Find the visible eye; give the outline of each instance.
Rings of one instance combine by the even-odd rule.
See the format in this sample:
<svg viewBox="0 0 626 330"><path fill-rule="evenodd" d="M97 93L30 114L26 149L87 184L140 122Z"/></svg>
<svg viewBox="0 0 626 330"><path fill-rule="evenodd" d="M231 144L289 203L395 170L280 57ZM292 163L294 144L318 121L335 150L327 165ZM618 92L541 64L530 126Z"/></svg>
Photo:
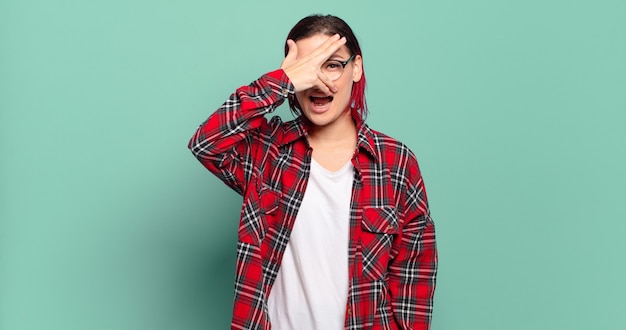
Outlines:
<svg viewBox="0 0 626 330"><path fill-rule="evenodd" d="M332 72L337 71L341 71L343 68L342 64L340 62L336 61L328 61L324 63L322 67L323 70L328 72L328 71Z"/></svg>

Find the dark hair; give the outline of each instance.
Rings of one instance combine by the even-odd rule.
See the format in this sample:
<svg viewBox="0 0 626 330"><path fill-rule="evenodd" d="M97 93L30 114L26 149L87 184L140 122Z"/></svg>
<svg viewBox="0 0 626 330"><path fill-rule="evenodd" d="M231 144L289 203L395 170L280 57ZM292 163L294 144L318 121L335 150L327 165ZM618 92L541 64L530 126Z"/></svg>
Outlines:
<svg viewBox="0 0 626 330"><path fill-rule="evenodd" d="M357 39L352 30L345 21L335 16L329 15L312 15L302 19L292 28L287 37L287 40L299 41L298 40L310 37L316 34L322 34L331 36L337 34L346 38L346 46L352 55L360 55L362 58L362 52ZM361 79L352 86L350 102L351 114L354 119L365 120L368 112L365 96L366 78L363 70ZM292 96L289 99L289 105L292 112L299 115L301 112L301 108L296 98ZM287 43L285 43L285 57L289 50Z"/></svg>

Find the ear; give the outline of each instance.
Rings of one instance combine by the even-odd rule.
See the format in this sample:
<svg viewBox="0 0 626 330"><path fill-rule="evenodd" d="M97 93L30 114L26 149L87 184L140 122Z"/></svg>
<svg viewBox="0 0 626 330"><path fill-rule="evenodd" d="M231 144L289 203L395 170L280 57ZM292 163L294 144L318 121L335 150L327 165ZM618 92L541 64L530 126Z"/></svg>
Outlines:
<svg viewBox="0 0 626 330"><path fill-rule="evenodd" d="M363 72L362 59L361 55L356 55L352 62L353 68L353 82L357 82L361 80Z"/></svg>

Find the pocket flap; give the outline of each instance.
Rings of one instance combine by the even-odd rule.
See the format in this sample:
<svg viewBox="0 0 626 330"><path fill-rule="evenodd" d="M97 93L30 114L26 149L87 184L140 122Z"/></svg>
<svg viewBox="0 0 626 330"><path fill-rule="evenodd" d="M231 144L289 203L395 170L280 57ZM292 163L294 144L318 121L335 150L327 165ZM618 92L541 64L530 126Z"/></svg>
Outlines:
<svg viewBox="0 0 626 330"><path fill-rule="evenodd" d="M362 225L362 229L368 232L390 234L397 234L399 230L395 207L391 206L373 207L366 206L364 209Z"/></svg>

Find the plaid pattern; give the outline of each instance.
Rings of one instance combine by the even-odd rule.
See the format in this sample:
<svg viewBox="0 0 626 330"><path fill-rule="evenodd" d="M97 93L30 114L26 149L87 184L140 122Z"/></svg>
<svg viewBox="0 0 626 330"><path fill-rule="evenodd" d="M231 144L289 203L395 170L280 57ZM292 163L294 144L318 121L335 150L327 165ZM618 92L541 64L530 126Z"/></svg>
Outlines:
<svg viewBox="0 0 626 330"><path fill-rule="evenodd" d="M264 118L296 91L282 70L277 70L263 76L248 86L241 87L212 115L200 127L189 142L189 147L202 164L243 197L243 204L238 232L237 259L232 329L271 329L267 308L267 298L277 274L286 245L305 191L310 171L311 151L306 138L306 125L299 119L284 123L276 116L269 121ZM355 169L350 219L349 260L349 292L344 329L430 329L437 264L434 225L429 213L425 189L415 156L404 144L371 129L364 123L358 123L358 150L352 160Z"/></svg>

